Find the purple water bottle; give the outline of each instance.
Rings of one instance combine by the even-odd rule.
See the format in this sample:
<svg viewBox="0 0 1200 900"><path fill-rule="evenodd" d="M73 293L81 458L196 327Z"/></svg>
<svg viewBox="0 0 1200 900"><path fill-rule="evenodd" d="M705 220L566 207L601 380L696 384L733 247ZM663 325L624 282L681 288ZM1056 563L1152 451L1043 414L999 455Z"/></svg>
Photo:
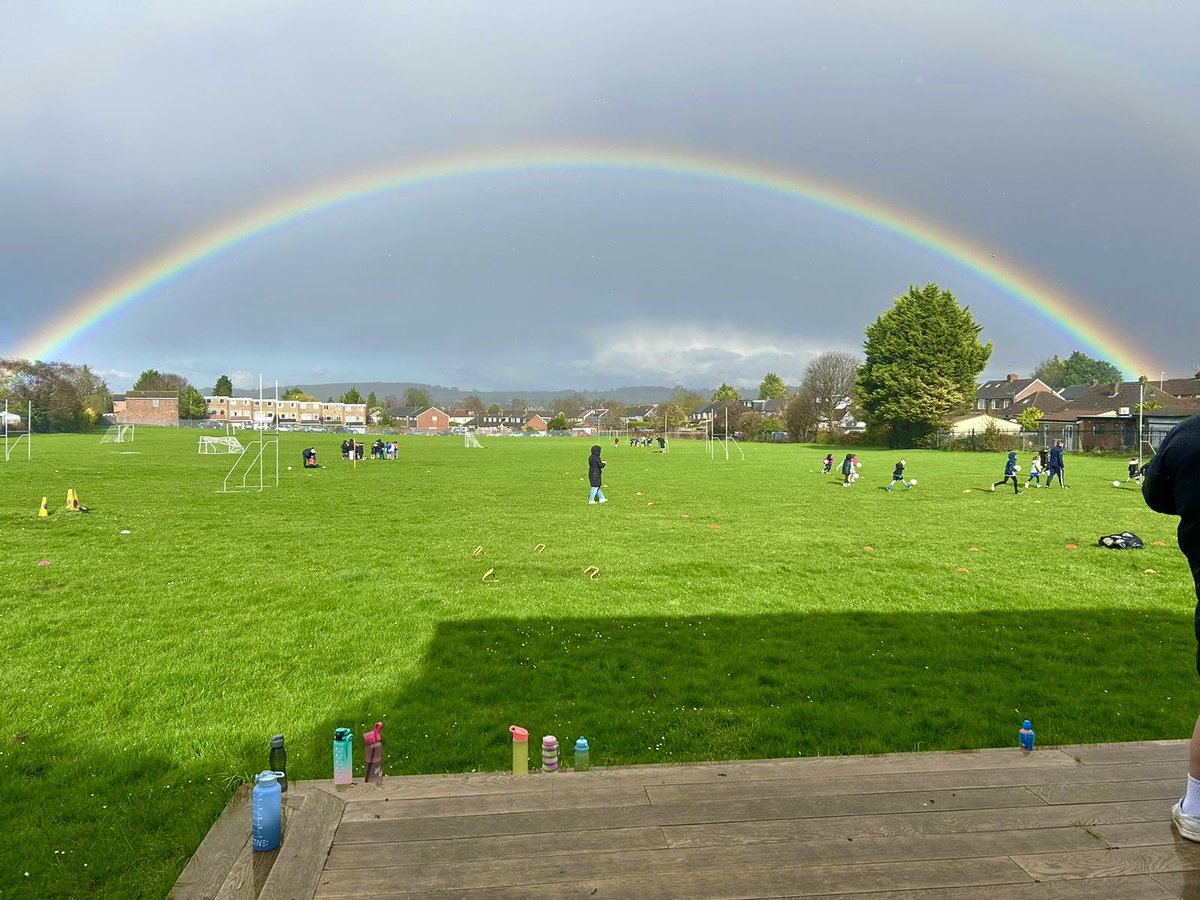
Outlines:
<svg viewBox="0 0 1200 900"><path fill-rule="evenodd" d="M365 783L382 785L383 780L382 769L382 763L383 759L381 737L382 722L377 722L373 730L363 734L364 748Z"/></svg>

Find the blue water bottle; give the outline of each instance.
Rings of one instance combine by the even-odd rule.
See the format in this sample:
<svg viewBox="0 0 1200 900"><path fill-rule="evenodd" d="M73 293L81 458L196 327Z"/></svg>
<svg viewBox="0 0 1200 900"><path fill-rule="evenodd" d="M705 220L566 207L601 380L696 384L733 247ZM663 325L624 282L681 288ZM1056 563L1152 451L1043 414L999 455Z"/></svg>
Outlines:
<svg viewBox="0 0 1200 900"><path fill-rule="evenodd" d="M335 729L335 734L333 744L333 756L334 776L333 780L335 785L347 785L353 782L352 767L352 731L348 728L340 727Z"/></svg>
<svg viewBox="0 0 1200 900"><path fill-rule="evenodd" d="M281 828L282 794L278 779L278 773L271 771L264 771L258 775L252 793L252 847L255 852L273 851L279 847L281 839Z"/></svg>
<svg viewBox="0 0 1200 900"><path fill-rule="evenodd" d="M1032 728L1031 720L1025 719L1019 733L1019 741L1023 752L1027 754L1034 750L1035 733Z"/></svg>
<svg viewBox="0 0 1200 900"><path fill-rule="evenodd" d="M580 736L577 741L574 750L574 768L577 773L587 772L590 768L590 750L586 737Z"/></svg>

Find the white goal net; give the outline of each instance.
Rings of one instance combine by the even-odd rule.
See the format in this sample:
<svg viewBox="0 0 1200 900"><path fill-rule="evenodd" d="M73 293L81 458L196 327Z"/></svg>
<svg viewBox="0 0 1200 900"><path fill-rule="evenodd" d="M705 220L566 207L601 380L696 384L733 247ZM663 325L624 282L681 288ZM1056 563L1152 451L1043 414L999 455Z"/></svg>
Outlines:
<svg viewBox="0 0 1200 900"><path fill-rule="evenodd" d="M244 449L237 437L221 437L201 436L199 440L198 449L199 454L212 454L241 453Z"/></svg>
<svg viewBox="0 0 1200 900"><path fill-rule="evenodd" d="M133 442L135 438L135 426L131 424L122 425L121 424L109 426L101 439L100 443L116 443Z"/></svg>
<svg viewBox="0 0 1200 900"><path fill-rule="evenodd" d="M464 434L464 448L482 449L482 446L477 439L474 433L469 431Z"/></svg>

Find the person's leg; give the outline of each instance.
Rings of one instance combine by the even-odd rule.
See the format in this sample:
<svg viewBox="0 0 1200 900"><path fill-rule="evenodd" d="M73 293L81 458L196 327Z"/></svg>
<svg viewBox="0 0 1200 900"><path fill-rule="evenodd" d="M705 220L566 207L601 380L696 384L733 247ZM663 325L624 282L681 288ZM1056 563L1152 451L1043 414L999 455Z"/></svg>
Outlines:
<svg viewBox="0 0 1200 900"><path fill-rule="evenodd" d="M1019 494L1019 490L1018 477L1014 474L1012 477L1012 482L1014 489L1014 494Z"/></svg>
<svg viewBox="0 0 1200 900"><path fill-rule="evenodd" d="M607 502L607 498L604 495L602 489L597 488L598 502L603 503Z"/></svg>
<svg viewBox="0 0 1200 900"><path fill-rule="evenodd" d="M599 487L591 487L589 495L589 503L593 504L597 502L597 495L599 491Z"/></svg>

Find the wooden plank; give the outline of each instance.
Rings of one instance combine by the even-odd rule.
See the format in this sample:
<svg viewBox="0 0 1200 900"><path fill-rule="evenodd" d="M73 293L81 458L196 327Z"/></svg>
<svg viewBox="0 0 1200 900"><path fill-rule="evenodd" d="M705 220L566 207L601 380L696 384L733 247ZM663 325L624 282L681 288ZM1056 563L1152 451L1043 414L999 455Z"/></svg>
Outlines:
<svg viewBox="0 0 1200 900"><path fill-rule="evenodd" d="M562 855L542 855L540 847L527 841L524 858L465 861L336 869L326 868L317 893L368 893L376 886L404 885L409 891L445 889L475 890L484 888L604 878L678 874L682 879L701 872L746 871L828 865L861 866L866 864L1006 856L1016 852L1094 849L1103 845L1083 829L1062 828L1037 831L863 839L668 850L590 852ZM404 843L374 846L402 851Z"/></svg>
<svg viewBox="0 0 1200 900"><path fill-rule="evenodd" d="M1012 859L1035 879L1041 881L1084 878L1190 870L1200 871L1200 846L1184 840L1175 845L1158 845L1145 847L1023 855L1013 855Z"/></svg>
<svg viewBox="0 0 1200 900"><path fill-rule="evenodd" d="M887 891L853 895L854 900L1171 900L1176 897L1151 876L1126 876L1120 877L1014 885L978 886L967 888L945 888L908 891ZM845 900L845 894L821 896L812 900Z"/></svg>
<svg viewBox="0 0 1200 900"><path fill-rule="evenodd" d="M279 850L259 853L253 851L251 842L248 840L232 867L229 874L216 895L216 900L256 900L258 894L266 880L277 854Z"/></svg>
<svg viewBox="0 0 1200 900"><path fill-rule="evenodd" d="M1119 825L1106 825L1094 827L1090 830L1111 847L1128 847L1147 846L1159 844L1172 844L1180 840L1172 825L1168 814L1160 821Z"/></svg>
<svg viewBox="0 0 1200 900"><path fill-rule="evenodd" d="M1193 900L1200 897L1200 874L1193 870L1156 874L1151 877L1165 889L1171 892L1171 896L1185 900Z"/></svg>
<svg viewBox="0 0 1200 900"><path fill-rule="evenodd" d="M1032 786L1028 789L1050 804L1103 802L1126 800L1157 799L1175 801L1181 796L1181 777L1153 780L1123 780L1105 783L1040 785ZM1102 766L1097 769L1118 768Z"/></svg>
<svg viewBox="0 0 1200 900"><path fill-rule="evenodd" d="M821 776L808 778L708 782L647 786L645 790L654 804L717 799L749 799L773 797L902 792L925 790L948 790L983 787L1102 783L1138 780L1180 779L1179 768L1175 762L1101 766L1037 766L906 774Z"/></svg>
<svg viewBox="0 0 1200 900"><path fill-rule="evenodd" d="M1164 813L1161 801L1130 801L1121 803L1003 809L973 809L905 814L848 816L819 819L792 819L664 826L663 831L671 847L718 846L730 843L753 843L798 840L819 840L836 834L849 838L911 834L944 834L1031 829L1160 821Z"/></svg>
<svg viewBox="0 0 1200 900"><path fill-rule="evenodd" d="M697 900L713 898L809 897L829 892L851 893L900 886L911 888L1026 883L1031 879L1008 859L1003 857L966 860L939 860L854 866L784 868L768 870L714 872L708 871L683 876L672 874L526 884L515 889L510 886L497 890L497 896L548 897L652 897ZM384 896L413 896L403 884L364 884L327 892L323 884L317 897ZM444 896L463 892L443 891ZM418 890L422 895L429 896L431 892Z"/></svg>
<svg viewBox="0 0 1200 900"><path fill-rule="evenodd" d="M217 894L249 839L251 829L250 810L250 785L244 783L236 790L228 803L187 864L168 896L180 900L208 900Z"/></svg>
<svg viewBox="0 0 1200 900"><path fill-rule="evenodd" d="M313 791L307 793L301 806L293 815L273 866L259 894L260 900L288 900L292 898L311 897L316 888L344 808L344 802L325 792Z"/></svg>
<svg viewBox="0 0 1200 900"><path fill-rule="evenodd" d="M668 848L660 827L641 827L572 832L569 841L547 840L532 848L530 836L525 834L489 837L380 843L334 843L325 866L327 870L342 868L444 864L465 861L529 857L534 851L540 856L568 853L616 850L626 851Z"/></svg>
<svg viewBox="0 0 1200 900"><path fill-rule="evenodd" d="M363 800L348 805L343 818L347 821L368 821L378 819L416 818L481 815L508 812L528 812L565 809L580 810L641 805L649 805L650 801L643 787L635 785L615 785L599 789L477 795L440 798Z"/></svg>
<svg viewBox="0 0 1200 900"><path fill-rule="evenodd" d="M1084 765L1103 765L1125 763L1144 763L1173 761L1187 763L1190 750L1190 742L1185 740L1131 743L1066 746L1057 749Z"/></svg>
<svg viewBox="0 0 1200 900"><path fill-rule="evenodd" d="M359 801L430 798L548 790L589 790L612 784L641 785L685 784L734 780L764 780L844 774L853 776L932 772L946 772L1051 766L1070 768L1078 765L1070 756L1054 749L1040 750L1027 756L1012 748L967 751L947 751L864 756L806 758L609 767L596 767L584 775L568 771L549 776L537 774L516 778L504 773L476 773L456 775L387 776L382 786L355 784L338 791L329 780L314 780L295 783L298 790L320 789L335 794L351 805Z"/></svg>
<svg viewBox="0 0 1200 900"><path fill-rule="evenodd" d="M911 812L923 810L1028 807L1045 807L1041 800L1023 787L934 792L919 792L876 795L841 795L829 797L723 801L594 809L583 817L571 810L551 810L533 813L501 813L481 816L389 819L366 822L345 821L337 834L336 842L421 840L505 834L558 832L613 827L818 818L872 813Z"/></svg>

